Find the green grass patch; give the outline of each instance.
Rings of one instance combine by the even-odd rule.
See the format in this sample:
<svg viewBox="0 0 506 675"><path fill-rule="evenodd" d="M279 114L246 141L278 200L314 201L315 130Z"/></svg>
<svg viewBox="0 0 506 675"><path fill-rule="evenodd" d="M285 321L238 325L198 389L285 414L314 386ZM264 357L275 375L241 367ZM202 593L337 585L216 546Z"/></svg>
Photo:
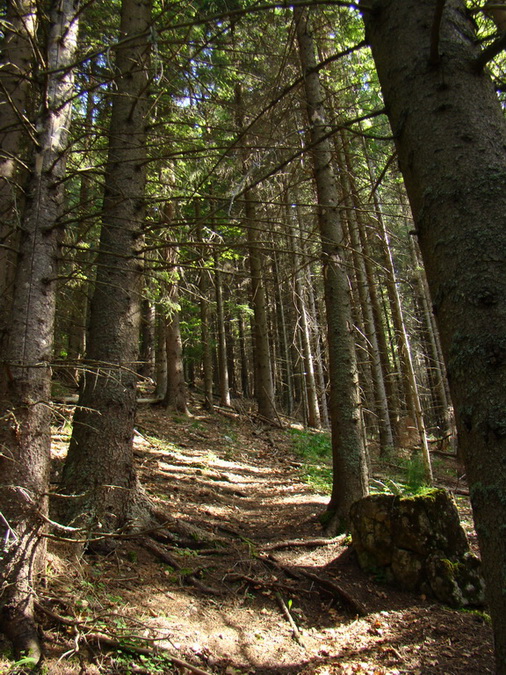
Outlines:
<svg viewBox="0 0 506 675"><path fill-rule="evenodd" d="M330 493L332 488L332 477L331 458L332 454L331 439L329 432L321 432L296 429L292 429L290 433L292 438L293 447L297 455L303 460L302 475L305 482L315 491L326 494Z"/></svg>

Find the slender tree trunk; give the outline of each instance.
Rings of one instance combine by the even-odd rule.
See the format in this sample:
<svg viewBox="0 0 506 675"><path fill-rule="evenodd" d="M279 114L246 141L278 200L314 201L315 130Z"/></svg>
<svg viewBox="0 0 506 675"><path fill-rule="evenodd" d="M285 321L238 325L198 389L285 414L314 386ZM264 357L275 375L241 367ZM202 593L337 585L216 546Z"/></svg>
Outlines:
<svg viewBox="0 0 506 675"><path fill-rule="evenodd" d="M503 532L506 521L506 395L505 320L506 312L506 277L504 273L506 193L504 189L506 170L506 129L504 114L488 74L476 61L480 47L463 0L446 0L436 43L432 30L437 0L382 0L375 4L375 12L364 14L367 38L371 44L415 222L441 339L455 411L459 443L464 456L495 638L496 673L506 674L506 539ZM429 54L441 54L429 62Z"/></svg>
<svg viewBox="0 0 506 675"><path fill-rule="evenodd" d="M176 265L177 251L176 247L167 247L163 253L167 264L167 272L171 280L163 284L164 303L166 307L164 319L165 323L165 336L167 367L167 386L163 402L167 410L188 414L187 393L183 364L183 347L180 326L179 281L179 272Z"/></svg>
<svg viewBox="0 0 506 675"><path fill-rule="evenodd" d="M303 278L303 270L301 266L301 261L298 249L299 237L293 224L289 222L289 240L293 258L293 270L294 304L297 312L302 350L307 400L307 425L314 428L320 428L321 424L316 385L316 381L313 356L312 351L307 300ZM300 227L300 221L296 224Z"/></svg>
<svg viewBox="0 0 506 675"><path fill-rule="evenodd" d="M16 269L13 304L11 310L0 378L0 495L1 511L0 532L3 543L0 596L0 615L1 629L13 642L15 654L29 656L38 662L41 654L33 616L34 585L37 575L44 567L45 545L41 535L45 527L48 511L51 412L49 407L55 306L55 287L62 230L59 220L63 209L65 168L73 89L73 72L66 67L73 61L77 40L77 2L67 0L51 3L47 50L47 78L42 107L37 123L38 133L33 165L29 179L20 240L20 264Z"/></svg>
<svg viewBox="0 0 506 675"><path fill-rule="evenodd" d="M214 273L215 283L216 312L218 343L218 373L220 400L220 406L230 407L230 392L228 376L226 348L225 320L223 299L222 276L219 267L219 262L218 255L215 253L215 275Z"/></svg>
<svg viewBox="0 0 506 675"><path fill-rule="evenodd" d="M206 247L204 241L203 227L201 222L200 205L198 199L195 203L195 211L197 238L200 250L199 263L199 287L200 297L199 301L200 307L201 335L202 363L202 371L204 390L204 408L209 411L212 411L214 406L213 399L213 384L212 361L210 319L209 304L210 272L206 264Z"/></svg>
<svg viewBox="0 0 506 675"><path fill-rule="evenodd" d="M292 372L287 330L287 324L286 311L283 293L283 285L280 278L278 257L277 253L273 250L273 269L274 293L276 312L276 318L277 334L280 358L279 377L279 387L286 414L291 415L293 411L292 378Z"/></svg>
<svg viewBox="0 0 506 675"><path fill-rule="evenodd" d="M412 416L421 441L422 449L422 458L424 465L425 478L428 483L433 481L432 469L424 418L414 366L411 347L403 316L400 296L398 291L396 273L387 230L381 213L378 207L376 214L380 232L384 265L387 272L386 281L395 334L395 339L399 353L399 360L401 368L403 388L408 409Z"/></svg>
<svg viewBox="0 0 506 675"><path fill-rule="evenodd" d="M358 196L347 139L342 130L340 136L341 145L336 142L336 149L338 160L342 169L344 189L348 194L347 198L351 207L349 213L349 222L350 236L353 249L356 254L356 264L359 283L359 292L371 362L371 368L374 387L375 409L378 422L380 447L380 453L384 454L388 449L393 447L393 438L386 382L387 375L382 366L381 350L383 346L382 341L382 333L372 267L364 232L365 228L362 218L362 211Z"/></svg>
<svg viewBox="0 0 506 675"><path fill-rule="evenodd" d="M297 6L294 11L300 60L303 72L315 177L318 199L318 217L322 247L322 258L328 329L330 396L330 410L333 456L333 489L328 509L332 516L329 530L336 531L347 527L350 505L368 493L368 471L361 420L349 283L343 263L343 252L342 247L344 235L339 217L337 185L332 167L332 152L326 134L327 130L325 114L318 74L315 68L315 52L312 38L308 30L307 11Z"/></svg>
<svg viewBox="0 0 506 675"><path fill-rule="evenodd" d="M92 301L86 371L74 420L74 427L68 455L62 477L62 490L83 497L66 501L66 519L80 517L94 530L107 533L134 521L133 506L138 487L133 461L133 432L135 417L142 269L141 244L145 209L146 155L146 118L149 105L148 95L151 12L151 0L123 0L121 9L120 40L116 52L116 86L113 97L109 136L109 151L106 169L101 233L96 284Z"/></svg>
<svg viewBox="0 0 506 675"><path fill-rule="evenodd" d="M139 374L146 378L152 378L154 374L155 344L155 306L150 297L145 297L148 290L148 286L146 281L144 293L141 304L140 350L139 365Z"/></svg>
<svg viewBox="0 0 506 675"><path fill-rule="evenodd" d="M155 362L156 384L155 395L158 400L163 400L167 390L167 361L166 338L164 308L158 302L156 314L156 343Z"/></svg>
<svg viewBox="0 0 506 675"><path fill-rule="evenodd" d="M246 331L244 315L241 313L239 320L239 340L240 350L241 372L241 383L242 393L245 398L249 398L251 393L250 390L250 380L248 362L248 350L246 344Z"/></svg>

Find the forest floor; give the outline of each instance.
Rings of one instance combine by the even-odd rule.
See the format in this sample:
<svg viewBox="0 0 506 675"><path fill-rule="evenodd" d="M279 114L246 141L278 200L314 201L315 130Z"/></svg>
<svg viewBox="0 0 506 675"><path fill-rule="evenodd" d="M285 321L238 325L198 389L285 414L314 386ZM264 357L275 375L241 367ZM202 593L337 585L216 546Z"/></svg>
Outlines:
<svg viewBox="0 0 506 675"><path fill-rule="evenodd" d="M211 415L194 406L191 417L169 416L159 407L143 405L139 410L135 450L141 481L153 500L187 528L188 537L176 542L125 539L108 555L87 554L77 557L63 544L52 544L47 576L40 594L39 613L46 651L44 672L53 675L188 673L278 675L397 674L406 673L464 675L493 673L492 633L485 613L453 610L418 595L400 592L362 573L357 567L347 538L323 539L319 519L328 498L309 486L304 477L304 460L294 452L293 432L266 426L248 414L221 410ZM68 423L55 433L54 461L58 467L66 451ZM450 489L455 484L453 458L437 463L439 477ZM462 519L474 546L471 517L466 497L457 499ZM0 673L12 672L12 662L0 656Z"/></svg>

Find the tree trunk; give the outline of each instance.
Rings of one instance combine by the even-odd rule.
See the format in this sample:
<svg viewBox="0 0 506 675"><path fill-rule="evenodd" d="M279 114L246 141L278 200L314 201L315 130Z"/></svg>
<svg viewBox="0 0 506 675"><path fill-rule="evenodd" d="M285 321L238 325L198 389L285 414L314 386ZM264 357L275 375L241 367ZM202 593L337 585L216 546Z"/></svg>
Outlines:
<svg viewBox="0 0 506 675"><path fill-rule="evenodd" d="M42 109L37 120L37 144L27 190L27 198L21 226L20 249L20 264L16 269L13 304L11 309L0 377L0 499L2 514L0 525L0 534L4 544L1 575L0 604L1 630L12 640L16 656L25 655L39 661L41 654L33 616L34 583L44 564L45 546L41 535L45 527L48 511L51 412L49 408L57 268L62 231L59 221L63 209L65 168L73 89L73 72L67 68L73 60L76 48L78 2L52 2L47 47L47 77Z"/></svg>
<svg viewBox="0 0 506 675"><path fill-rule="evenodd" d="M307 304L307 298L303 276L304 268L301 264L301 257L299 249L299 235L295 228L301 225L299 217L296 224L288 221L288 233L289 245L293 258L293 286L294 294L293 301L297 314L302 351L307 402L307 425L313 428L321 428L321 421L317 393L315 372L311 341L309 318L309 312ZM288 218L293 217L289 211Z"/></svg>
<svg viewBox="0 0 506 675"><path fill-rule="evenodd" d="M31 131L30 124L25 114L34 57L33 43L36 26L36 2L32 0L10 0L7 4L5 20L3 27L4 32L0 74L0 349L8 327L7 323L13 299L14 283L17 261L17 251L19 246L18 211L22 190L19 184L21 146Z"/></svg>
<svg viewBox="0 0 506 675"><path fill-rule="evenodd" d="M315 178L318 197L318 217L322 247L322 258L328 330L330 395L330 410L333 457L333 486L328 511L332 514L328 529L335 532L347 527L350 504L366 495L368 490L368 473L361 419L349 284L343 261L343 233L338 210L339 199L336 182L332 167L332 155L330 145L326 137L327 129L323 100L315 60L313 40L308 30L306 10L296 6L294 11L300 59L303 72Z"/></svg>
<svg viewBox="0 0 506 675"><path fill-rule="evenodd" d="M480 49L463 0L446 0L437 43L431 30L438 0L382 0L375 4L375 12L364 14L368 40L372 48L412 210L442 344L455 411L460 446L465 461L495 637L496 673L506 674L506 539L503 532L506 519L506 395L506 347L505 343L506 283L504 260L506 253L506 230L503 223L506 210L506 124L490 76L475 63Z"/></svg>
<svg viewBox="0 0 506 675"><path fill-rule="evenodd" d="M253 331L255 362L255 396L258 406L258 414L268 421L274 422L277 417L275 405L270 344L267 299L265 284L263 277L266 272L265 257L262 247L260 230L257 221L253 193L247 189L244 193L245 219L245 227L247 235L248 249L248 257L251 279L251 295L254 314ZM244 129L244 109L241 84L237 83L235 89L236 120L239 133ZM243 139L240 146L243 169L246 172L247 158L247 148Z"/></svg>
<svg viewBox="0 0 506 675"><path fill-rule="evenodd" d="M131 521L132 507L138 486L133 461L133 432L136 408L136 393L142 269L141 246L145 208L146 154L146 118L148 110L148 71L150 46L151 0L123 0L121 11L120 40L116 52L116 86L113 93L99 252L96 284L90 310L90 324L86 370L75 415L72 438L62 477L62 487L65 492L84 496L66 501L66 520L77 517L85 521L89 527L102 533L111 532Z"/></svg>
<svg viewBox="0 0 506 675"><path fill-rule="evenodd" d="M167 267L166 272L171 280L163 282L163 303L165 307L164 317L167 366L167 385L163 402L168 411L175 411L188 415L187 392L183 364L183 347L180 326L179 281L179 273L176 263L178 253L176 247L165 247L164 256Z"/></svg>
<svg viewBox="0 0 506 675"><path fill-rule="evenodd" d="M204 394L204 408L209 411L212 411L214 406L213 397L213 383L211 337L209 304L210 306L209 291L211 285L210 280L210 272L206 264L206 259L207 247L204 238L202 223L201 224L200 204L198 200L195 203L196 235L199 251L198 270L199 268L198 284L200 297L199 299L200 321L201 366Z"/></svg>
<svg viewBox="0 0 506 675"><path fill-rule="evenodd" d="M214 257L215 269L214 277L215 283L216 311L218 346L218 372L217 372L219 383L220 405L230 408L230 391L228 377L226 346L225 322L223 296L222 277L219 267L219 258L216 252Z"/></svg>

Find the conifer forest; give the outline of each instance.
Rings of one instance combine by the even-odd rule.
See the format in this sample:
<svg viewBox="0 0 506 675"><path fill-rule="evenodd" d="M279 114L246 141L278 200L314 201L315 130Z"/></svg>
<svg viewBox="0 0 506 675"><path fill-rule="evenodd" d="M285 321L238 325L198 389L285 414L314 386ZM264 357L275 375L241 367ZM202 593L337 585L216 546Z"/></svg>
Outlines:
<svg viewBox="0 0 506 675"><path fill-rule="evenodd" d="M4 0L0 6L0 672L82 675L175 673L213 675L366 675L506 673L506 2L488 0Z"/></svg>

